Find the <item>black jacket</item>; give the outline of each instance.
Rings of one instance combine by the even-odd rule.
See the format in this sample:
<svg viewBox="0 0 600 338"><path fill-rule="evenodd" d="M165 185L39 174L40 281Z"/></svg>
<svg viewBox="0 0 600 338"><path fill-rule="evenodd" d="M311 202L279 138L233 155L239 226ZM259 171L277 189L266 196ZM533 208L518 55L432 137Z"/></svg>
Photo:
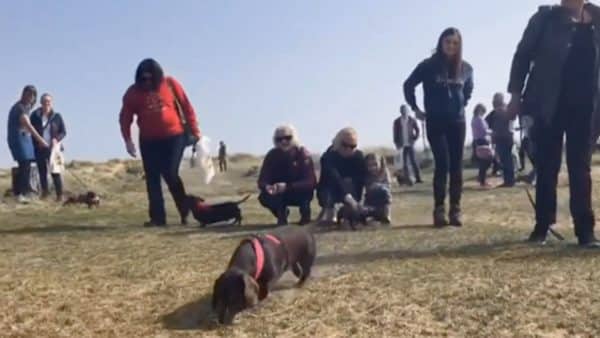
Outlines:
<svg viewBox="0 0 600 338"><path fill-rule="evenodd" d="M413 146L416 141L419 137L420 131L417 120L411 116L407 116L408 120L409 127L408 127L410 135L409 136L408 144L404 144L404 138L402 126L402 117L397 118L394 122L393 129L393 133L394 143L398 149L407 146Z"/></svg>
<svg viewBox="0 0 600 338"><path fill-rule="evenodd" d="M50 128L50 134L52 138L61 141L66 137L66 130L64 122L60 114L56 112L54 112L49 116L48 123L44 126L42 122L41 113L41 109L37 109L31 114L30 119L32 125L37 132L43 137L44 132L44 128ZM42 149L34 139L34 142L36 153Z"/></svg>
<svg viewBox="0 0 600 338"><path fill-rule="evenodd" d="M360 150L356 150L353 156L346 158L343 157L331 147L322 155L320 162L321 166L320 178L317 189L332 188L345 194L352 194L354 198L358 201L362 198L367 172L367 167L364 155ZM352 187L348 186L343 180L350 179L352 182Z"/></svg>
<svg viewBox="0 0 600 338"><path fill-rule="evenodd" d="M418 106L416 102L415 89L419 84L423 83L425 110L428 119L459 120L464 120L465 107L471 97L474 85L473 78L473 70L470 64L464 60L457 79L449 79L446 66L437 57L433 56L421 62L415 69L404 83L404 93L406 102L410 105L413 110L417 110Z"/></svg>
<svg viewBox="0 0 600 338"><path fill-rule="evenodd" d="M550 123L556 111L561 89L563 68L569 54L574 28L573 23L565 9L561 6L542 6L531 18L516 49L513 59L508 88L508 92L523 94L523 100L522 113L530 114L538 120L544 123ZM588 2L585 6L586 11L591 14L594 27L594 41L596 53L596 58L594 68L590 70L594 73L595 81L594 113L591 122L593 142L597 139L600 132L600 115L598 111L598 105L600 86L599 82L600 50L600 8Z"/></svg>

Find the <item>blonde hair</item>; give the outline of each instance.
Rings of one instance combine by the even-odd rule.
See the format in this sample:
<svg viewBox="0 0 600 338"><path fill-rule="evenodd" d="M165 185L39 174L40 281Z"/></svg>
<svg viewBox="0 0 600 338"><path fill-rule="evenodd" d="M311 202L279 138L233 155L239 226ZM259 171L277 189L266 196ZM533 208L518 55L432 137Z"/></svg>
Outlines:
<svg viewBox="0 0 600 338"><path fill-rule="evenodd" d="M365 156L365 162L368 166L368 163L372 161L376 163L377 165L378 171L378 175L380 175L384 174L387 169L387 165L385 157L381 155L374 153L370 153Z"/></svg>
<svg viewBox="0 0 600 338"><path fill-rule="evenodd" d="M288 125L282 125L277 127L274 132L273 135L273 142L276 147L277 145L276 138L283 135L287 136L288 135L292 137L290 141L290 144L294 146L300 146L300 142L296 128L292 125L290 124L286 124Z"/></svg>
<svg viewBox="0 0 600 338"><path fill-rule="evenodd" d="M334 151L338 151L342 150L343 146L344 140L347 137L351 137L357 140L358 140L358 136L357 132L354 128L350 127L347 127L342 129L337 133L332 142L332 148Z"/></svg>

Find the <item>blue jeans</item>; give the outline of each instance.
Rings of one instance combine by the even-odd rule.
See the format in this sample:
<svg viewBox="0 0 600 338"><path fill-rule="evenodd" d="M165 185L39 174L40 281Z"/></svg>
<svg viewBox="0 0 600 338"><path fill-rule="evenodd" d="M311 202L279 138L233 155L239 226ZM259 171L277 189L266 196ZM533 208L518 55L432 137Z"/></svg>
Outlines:
<svg viewBox="0 0 600 338"><path fill-rule="evenodd" d="M514 143L512 140L498 140L496 143L496 150L500 158L504 180L504 185L514 185L515 183L514 163L512 154L512 150Z"/></svg>
<svg viewBox="0 0 600 338"><path fill-rule="evenodd" d="M166 214L161 184L161 177L165 180L177 207L181 217L182 222L184 224L189 211L185 204L186 193L181 179L179 175L179 169L185 147L185 139L183 135L180 135L161 140L141 140L140 147L143 164L146 177L146 183L149 202L149 214L151 221L157 224L166 224Z"/></svg>

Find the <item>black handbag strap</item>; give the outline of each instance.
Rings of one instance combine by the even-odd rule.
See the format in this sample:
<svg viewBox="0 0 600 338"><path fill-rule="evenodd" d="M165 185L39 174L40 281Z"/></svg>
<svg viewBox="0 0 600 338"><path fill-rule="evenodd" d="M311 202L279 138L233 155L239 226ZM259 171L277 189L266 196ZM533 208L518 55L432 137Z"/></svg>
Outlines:
<svg viewBox="0 0 600 338"><path fill-rule="evenodd" d="M183 112L183 111L182 107L178 98L172 82L171 79L167 79L167 83L172 94L174 98L174 102L182 125L185 127L187 126L187 121Z"/></svg>

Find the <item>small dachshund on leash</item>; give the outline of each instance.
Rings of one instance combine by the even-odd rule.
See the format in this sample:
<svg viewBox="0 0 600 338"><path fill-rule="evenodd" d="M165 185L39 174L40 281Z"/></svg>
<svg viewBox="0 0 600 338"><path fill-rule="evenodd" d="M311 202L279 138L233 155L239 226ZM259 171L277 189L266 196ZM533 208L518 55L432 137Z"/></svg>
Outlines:
<svg viewBox="0 0 600 338"><path fill-rule="evenodd" d="M77 204L84 204L88 206L88 208L96 207L97 209L100 205L100 199L99 195L92 191L88 191L87 193L78 195L67 198L63 205L63 206L67 206Z"/></svg>
<svg viewBox="0 0 600 338"><path fill-rule="evenodd" d="M187 207L192 213L195 219L200 223L201 227L205 227L208 225L221 222L233 221L233 224L241 226L243 217L239 205L247 201L252 195L248 195L239 201L233 202L228 202L216 204L207 204L204 199L193 195L188 195L186 198Z"/></svg>

